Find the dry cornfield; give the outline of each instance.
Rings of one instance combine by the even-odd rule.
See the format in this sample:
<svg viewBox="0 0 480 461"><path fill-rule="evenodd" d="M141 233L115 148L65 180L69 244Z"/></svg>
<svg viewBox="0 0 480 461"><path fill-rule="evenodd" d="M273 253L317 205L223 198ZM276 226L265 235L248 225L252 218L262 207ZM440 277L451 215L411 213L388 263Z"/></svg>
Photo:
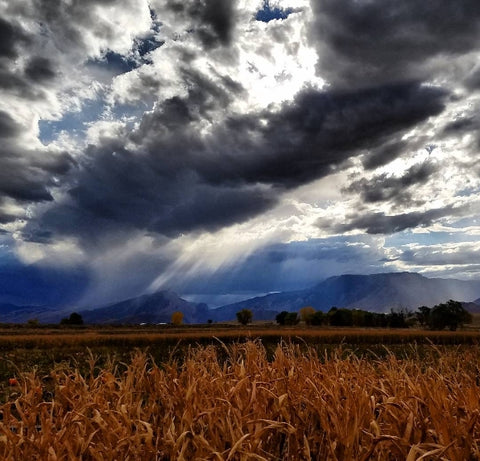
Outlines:
<svg viewBox="0 0 480 461"><path fill-rule="evenodd" d="M476 345L465 348L439 348L432 346L429 353L401 359L391 354L381 358L360 358L341 349L321 356L311 348L282 343L278 345L272 359L258 340L242 343L192 348L181 362L173 360L157 365L146 352L136 351L127 364L110 363L99 371L92 358L90 370L83 372L69 366L57 367L47 377L32 373L18 374L18 390L0 408L0 460L285 460L480 460L480 357Z"/></svg>

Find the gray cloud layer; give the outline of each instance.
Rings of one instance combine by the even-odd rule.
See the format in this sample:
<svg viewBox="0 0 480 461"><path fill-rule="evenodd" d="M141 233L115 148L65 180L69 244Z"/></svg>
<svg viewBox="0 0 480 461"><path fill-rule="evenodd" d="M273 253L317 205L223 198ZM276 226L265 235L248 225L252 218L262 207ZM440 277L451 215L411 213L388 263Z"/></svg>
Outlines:
<svg viewBox="0 0 480 461"><path fill-rule="evenodd" d="M53 226L55 231L90 235L89 228L94 222L98 233L104 225L109 231L113 223L170 236L197 230L215 230L223 226L243 221L267 209L276 203L279 191L295 187L326 175L361 148L381 145L389 136L443 110L446 93L442 90L413 83L369 89L351 93L326 93L311 89L300 93L292 103L286 103L279 112L231 116L224 122L212 124L210 135L199 136L198 124L215 116L215 111L227 107L232 94L225 88L219 88L197 76L186 98L175 97L167 100L153 112L145 115L137 130L125 133L124 138L105 139L101 145L89 147L86 160L74 178L76 186L69 190L70 202L67 207L54 208L44 216L41 228ZM134 141L134 149L125 149L125 145Z"/></svg>
<svg viewBox="0 0 480 461"><path fill-rule="evenodd" d="M320 219L317 224L326 234L358 231L370 234L391 234L472 212L462 203L455 204L453 197L433 204L429 196L418 193L438 181L447 164L461 170L446 147L437 158L410 161L428 143L446 141L458 143L470 166L478 149L477 102L470 95L479 88L480 73L474 57L480 38L480 10L474 0L401 1L311 0L311 8L290 9L285 1L281 7L290 14L267 25L253 23L256 11L244 12L235 0L84 0L21 0L6 5L0 21L0 89L6 102L0 108L0 224L8 230L21 219L28 222L17 227L24 241L47 246L68 235L89 255L110 241L124 242L139 235L150 235L164 243L189 233L216 232L231 225L244 223L280 206L285 195L334 173L350 174L356 168L349 185L342 184L345 203L345 221L335 215ZM310 45L318 52L317 73L325 82L324 88L315 80L267 105L252 101L250 79L267 80L268 67L286 55L295 56ZM45 147L38 140L37 123L50 119L71 132ZM71 128L68 115L88 106L97 119ZM278 68L271 82L290 81L290 68ZM382 169L396 160L410 160L395 175ZM263 59L254 64L244 57L251 51ZM249 262L255 269L272 252ZM114 14L120 26L109 18Z"/></svg>
<svg viewBox="0 0 480 461"><path fill-rule="evenodd" d="M406 202L412 202L415 195L415 200L425 202L429 198L420 196L415 191L415 186L427 183L432 177L439 167L431 162L426 162L411 167L400 177L389 176L384 173L375 177L370 180L363 178L353 182L344 190L347 192L360 194L362 200L367 203L385 202L391 200L398 204L402 204Z"/></svg>
<svg viewBox="0 0 480 461"><path fill-rule="evenodd" d="M363 230L369 234L390 234L402 231L409 228L424 227L441 218L449 216L462 215L465 211L465 207L460 207L456 208L450 205L446 206L447 207L430 209L426 211L415 211L390 215L383 212L365 213L353 213L348 217L349 223L331 225L323 220L319 220L319 225L327 228L331 227L335 232L340 233L346 232L357 229Z"/></svg>
<svg viewBox="0 0 480 461"><path fill-rule="evenodd" d="M320 55L318 70L322 75L327 75L331 84L351 87L413 79L429 80L435 68L434 58L461 55L477 49L480 36L480 10L475 0L462 0L454 2L447 0L431 0L427 1L407 0L400 2L393 0L363 2L355 0L311 1L316 16L312 28L312 33L317 41Z"/></svg>
<svg viewBox="0 0 480 461"><path fill-rule="evenodd" d="M178 16L183 17L194 24L195 30L202 44L206 49L210 49L220 45L227 46L231 44L233 31L235 24L235 0L198 0L182 1L170 0L166 2L166 7Z"/></svg>

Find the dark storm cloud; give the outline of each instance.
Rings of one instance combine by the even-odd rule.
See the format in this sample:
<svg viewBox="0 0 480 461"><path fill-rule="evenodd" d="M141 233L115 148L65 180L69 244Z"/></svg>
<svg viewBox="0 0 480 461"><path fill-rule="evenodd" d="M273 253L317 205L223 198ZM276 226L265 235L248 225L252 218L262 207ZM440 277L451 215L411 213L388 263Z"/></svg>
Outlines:
<svg viewBox="0 0 480 461"><path fill-rule="evenodd" d="M33 11L35 15L45 25L45 31L52 34L52 38L61 49L70 48L71 53L76 50L72 47L81 47L85 46L82 28L87 27L98 37L108 35L111 31L107 28L96 25L94 5L111 5L115 3L115 0L74 0L70 2L66 2L62 0L35 0Z"/></svg>
<svg viewBox="0 0 480 461"><path fill-rule="evenodd" d="M428 182L439 167L430 162L424 162L424 163L412 166L401 177L397 177L385 174L375 176L371 179L363 178L352 183L344 189L344 192L355 193L359 194L362 201L368 203L382 202L392 200L399 204L412 200L412 196L411 187L424 184ZM417 193L413 192L415 199L420 200L424 197L419 197Z"/></svg>
<svg viewBox="0 0 480 461"><path fill-rule="evenodd" d="M31 165L36 168L39 168L47 173L54 175L61 176L66 174L72 169L78 165L77 161L69 154L65 152L54 155L47 155L43 157L40 161L32 161Z"/></svg>
<svg viewBox="0 0 480 461"><path fill-rule="evenodd" d="M376 149L373 149L366 154L362 162L365 169L369 170L373 170L381 166L385 165L389 163L401 155L405 151L408 149L408 142L401 140L396 140L386 143L388 144L383 145Z"/></svg>
<svg viewBox="0 0 480 461"><path fill-rule="evenodd" d="M164 150L167 144L180 142L186 143L184 148L174 147L181 152L197 149L202 142L196 133L196 127L192 124L205 120L212 121L216 111L220 108L225 109L229 105L233 98L241 95L244 90L241 84L226 76L220 76L221 84L213 81L193 69L183 68L181 72L185 86L189 89L186 97L175 96L164 101L154 112L145 114L142 119L139 129L129 137L135 142L145 144L149 150ZM188 138L179 140L179 136Z"/></svg>
<svg viewBox="0 0 480 461"><path fill-rule="evenodd" d="M421 86L415 83L382 87L350 93L332 93L309 90L302 91L292 103L286 103L279 113L263 113L241 116L231 116L222 124L218 124L212 135L202 138L191 125L203 119L211 118L210 113L219 106L224 107L229 103L229 94L224 90L215 86L210 82L197 78L187 98L174 97L168 100L154 112L145 116L138 131L131 138L159 158L157 169L172 169L186 167L195 170L208 184L272 184L279 187L293 187L330 173L332 169L363 147L372 147L385 142L389 135L406 129L430 116L441 112L446 94L442 89Z"/></svg>
<svg viewBox="0 0 480 461"><path fill-rule="evenodd" d="M358 154L361 149L378 147L389 141L389 137L410 127L432 115L440 113L444 108L445 92L438 88L424 87L416 83L386 86L351 92L323 92L311 89L302 91L292 103L287 103L280 112L272 114L267 113L250 116L230 118L220 133L224 154L230 161L218 162L211 172L205 168L200 171L206 179L213 182L230 181L262 182L284 187L294 187L330 173L337 166L354 154ZM261 123L261 118L267 121L266 126Z"/></svg>
<svg viewBox="0 0 480 461"><path fill-rule="evenodd" d="M20 125L16 123L10 115L6 112L0 110L0 138L7 138L15 136L20 133L21 129Z"/></svg>
<svg viewBox="0 0 480 461"><path fill-rule="evenodd" d="M274 206L283 190L297 186L326 175L361 148L382 145L391 134L400 132L431 115L441 112L446 93L440 89L411 83L346 93L326 93L311 89L301 92L292 103L285 103L281 111L227 117L225 122L217 121L218 113L227 110L232 97L242 90L240 86L221 79L215 84L199 73L187 69L183 74L189 88L187 96L170 98L145 115L137 130L114 139L104 139L99 145L88 148L73 188L69 192L71 203L53 208L44 216L40 228L51 227L57 231L78 234L90 239L92 225L100 233L117 228L141 229L169 236L196 230L213 231L227 225L244 221ZM210 129L203 135L200 128L207 121L211 122ZM134 144L130 149L125 149L125 144Z"/></svg>
<svg viewBox="0 0 480 461"><path fill-rule="evenodd" d="M35 227L43 231L72 233L90 237L92 223L99 233L110 231L116 226L144 230L170 236L197 230L213 231L227 225L244 221L273 206L282 192L329 174L352 156L371 149L370 165L381 162L378 152L384 148L383 159L396 154L391 139L431 116L442 112L448 95L444 90L414 81L390 85L381 85L350 91L323 91L304 89L290 102L284 103L278 112L265 111L240 115L229 114L230 103L245 91L241 83L226 75L215 75L209 78L192 68L185 66L179 70L187 96L175 96L157 104L154 110L145 114L138 127L113 139L102 139L98 145L89 147L76 170L69 156L52 157L49 162L22 162L10 152L0 163L0 169L12 172L1 179L0 191L19 201L52 201L51 189L56 186L50 175L65 176L69 171L69 201L60 205L54 204L38 226L34 224L25 231L35 235ZM177 15L187 17L205 48L230 45L233 39L236 12L234 0L171 1L166 4ZM45 23L45 33L50 34L61 47L83 47L82 27L95 27L92 6L98 2L36 0L36 12ZM51 59L35 55L26 61L25 80L19 79L17 85L33 86L54 78L57 72ZM92 31L101 38L110 31ZM9 132L8 120L4 117L4 131Z"/></svg>
<svg viewBox="0 0 480 461"><path fill-rule="evenodd" d="M0 224L6 224L15 220L17 218L16 217L8 213L3 213L5 212L0 211ZM6 230L0 229L0 235L4 235L8 233Z"/></svg>
<svg viewBox="0 0 480 461"><path fill-rule="evenodd" d="M443 134L452 135L456 135L471 131L477 131L479 125L478 121L476 117L467 117L463 118L459 118L447 124L443 130Z"/></svg>
<svg viewBox="0 0 480 461"><path fill-rule="evenodd" d="M368 1L346 0L327 0L312 2L315 19L312 28L312 33L318 44L320 58L317 69L321 75L325 75L333 85L362 86L368 84L409 79L426 79L430 78L427 60L432 57L443 56L447 59L452 55L460 55L476 49L480 38L480 9L476 0L461 0L453 2L449 0L432 0L428 1L406 0L399 2L395 0L376 0Z"/></svg>
<svg viewBox="0 0 480 461"><path fill-rule="evenodd" d="M20 137L28 136L31 126L22 126L7 110L0 110L0 197L11 199L23 206L32 203L53 201L51 190L58 186L57 181L70 170L72 164L70 155L53 153L46 150L35 151L21 146ZM30 102L36 102L46 97L45 91L39 85L51 80L56 74L52 60L33 53L37 44L23 22L23 27L0 17L0 88L7 103L6 107L12 106L8 97L13 96ZM2 212L0 220L3 224L26 216L24 211L17 214ZM11 109L19 112L21 119L28 112L22 107L22 103L16 100ZM19 69L19 55L25 63L24 72ZM21 4L11 6L22 8ZM19 20L23 14L18 14Z"/></svg>
<svg viewBox="0 0 480 461"><path fill-rule="evenodd" d="M25 54L26 49L30 46L31 38L20 26L12 24L1 18L0 19L0 89L15 93L18 97L36 99L40 96L40 93L33 88L22 78L14 68L16 60L20 54Z"/></svg>
<svg viewBox="0 0 480 461"><path fill-rule="evenodd" d="M33 85L28 83L25 79L16 74L14 70L10 70L7 68L2 69L0 63L0 89L5 90L5 92L11 93L25 100L39 100L45 97L45 93L40 90Z"/></svg>
<svg viewBox="0 0 480 461"><path fill-rule="evenodd" d="M54 68L53 64L51 60L44 57L36 56L31 58L27 65L25 69L25 74L32 80L36 82L41 82L51 80L56 76L56 72Z"/></svg>
<svg viewBox="0 0 480 461"><path fill-rule="evenodd" d="M157 165L155 157L143 157L140 163L137 154L127 151L118 152L112 157L112 152L107 149L91 151L93 171L87 166L76 180L80 184L69 191L73 205L53 209L44 216L44 224L67 233L78 234L90 240L92 226L96 228L98 233L121 229L138 229L174 237L183 232L199 230L214 231L226 225L242 221L271 207L276 199L260 187L253 186L233 188L229 187L215 187L202 183L194 172L182 171L175 168L167 172L164 166Z"/></svg>
<svg viewBox="0 0 480 461"><path fill-rule="evenodd" d="M177 15L184 15L195 25L194 30L197 34L204 47L208 49L220 46L227 46L231 44L235 22L235 0L197 0L181 1L171 0L167 2L167 7Z"/></svg>
<svg viewBox="0 0 480 461"><path fill-rule="evenodd" d="M19 133L20 127L13 123L9 114L0 112L0 135L3 139L0 145L0 197L8 197L25 205L26 203L52 201L51 189L58 187L57 181L71 170L75 163L69 154L53 154L47 151L38 152L22 149L15 145L16 141L15 135ZM11 214L4 214L3 221L13 221L17 217Z"/></svg>
<svg viewBox="0 0 480 461"><path fill-rule="evenodd" d="M28 43L29 39L22 29L18 26L11 23L1 18L0 19L0 58L8 58L12 59L17 57L19 52L18 45L22 43Z"/></svg>
<svg viewBox="0 0 480 461"><path fill-rule="evenodd" d="M86 171L79 179L80 185L69 192L78 206L93 219L106 220L132 228L138 228L171 236L175 236L182 232L196 230L215 230L225 225L241 221L270 207L275 200L260 188L256 187L233 188L227 187L212 187L199 181L194 172L176 169L167 172L163 166L158 165L154 157L143 158L140 165L136 154L127 151L119 152L112 158L111 152L97 151L94 155L94 172Z"/></svg>
<svg viewBox="0 0 480 461"><path fill-rule="evenodd" d="M36 243L48 244L53 242L54 240L54 234L50 231L46 231L38 230L37 232L33 233L25 233L27 232L22 233L22 240L27 242Z"/></svg>
<svg viewBox="0 0 480 461"><path fill-rule="evenodd" d="M7 196L19 201L26 202L34 202L49 201L53 200L46 184L44 184L45 179L45 175L32 168L24 169L20 165L10 162L13 168L8 168L7 173L0 173L0 194ZM2 166L9 162L0 162Z"/></svg>
<svg viewBox="0 0 480 461"><path fill-rule="evenodd" d="M349 223L330 225L332 224L322 219L317 224L323 229L328 229L338 233L348 232L354 230L362 230L369 234L390 234L402 231L406 229L418 227L424 227L430 225L435 221L444 217L457 216L466 211L466 207L456 207L450 205L443 208L431 209L426 211L412 212L408 212L395 215L387 215L383 212L367 213L360 213L348 216Z"/></svg>

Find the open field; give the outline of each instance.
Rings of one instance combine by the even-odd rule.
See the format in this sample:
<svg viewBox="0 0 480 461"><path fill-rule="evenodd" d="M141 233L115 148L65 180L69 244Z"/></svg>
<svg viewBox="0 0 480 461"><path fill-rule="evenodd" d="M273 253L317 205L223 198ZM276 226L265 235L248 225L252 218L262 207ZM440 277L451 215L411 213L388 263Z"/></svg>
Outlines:
<svg viewBox="0 0 480 461"><path fill-rule="evenodd" d="M0 328L0 350L19 347L32 348L37 347L46 348L54 346L83 346L92 347L106 345L119 346L124 345L141 347L163 342L183 340L188 341L203 340L217 338L229 340L241 338L288 338L301 337L305 339L311 338L317 342L333 343L344 342L355 344L382 343L386 344L405 343L416 341L450 344L473 343L480 341L480 329L469 327L455 331L434 331L423 329L410 328L400 329L378 328L333 327L279 326L261 323L244 326L234 325L187 325L179 327L166 326L120 327L41 328L35 329L23 328Z"/></svg>
<svg viewBox="0 0 480 461"><path fill-rule="evenodd" d="M190 347L200 345L206 346L249 340L261 339L270 357L278 343L283 340L310 346L321 352L334 349L339 343L359 353L372 353L378 355L386 355L385 345L392 352L402 354L409 353L411 345L416 345L418 351L428 344L445 345L473 345L480 344L480 331L472 329L453 332L447 331L432 331L417 329L344 328L336 327L279 327L274 324L259 323L243 327L236 324L214 325L187 325L180 327L165 326L123 327L91 327L69 328L44 327L30 329L24 326L6 327L0 329L0 397L9 378L21 371L30 371L34 369L41 373L48 373L56 364L63 363L85 370L92 354L97 358L98 363L103 364L109 357L119 361L128 359L134 349L146 350L159 363L175 358L181 359Z"/></svg>
<svg viewBox="0 0 480 461"><path fill-rule="evenodd" d="M327 328L277 327L273 325L215 326L56 329L5 328L0 334L0 459L11 460L191 460L195 459L240 460L260 459L273 460L455 460L480 459L480 334L476 331L442 332L348 328Z"/></svg>
<svg viewBox="0 0 480 461"><path fill-rule="evenodd" d="M125 363L109 359L101 365L91 356L84 371L65 363L56 364L46 376L36 372L18 374L6 401L0 407L0 458L7 460L191 460L195 459L238 460L457 460L480 459L480 360L478 346L424 346L420 352L414 345L405 359L391 352L381 356L360 356L341 345L322 353L307 345L280 342L270 354L260 340L191 348L180 357L158 364L147 353L136 350Z"/></svg>

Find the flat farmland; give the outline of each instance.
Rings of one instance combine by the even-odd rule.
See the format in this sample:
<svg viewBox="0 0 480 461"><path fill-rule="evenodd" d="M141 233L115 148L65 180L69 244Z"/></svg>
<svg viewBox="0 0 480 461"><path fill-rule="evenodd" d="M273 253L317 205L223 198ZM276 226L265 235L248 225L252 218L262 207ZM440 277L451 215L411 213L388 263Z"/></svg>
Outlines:
<svg viewBox="0 0 480 461"><path fill-rule="evenodd" d="M2 329L0 335L0 459L59 460L253 460L455 460L480 459L480 334L473 330L433 332L413 329L403 330L348 328L279 327L275 325L257 324L241 327L234 324L179 327L161 326L63 329L10 327Z"/></svg>
<svg viewBox="0 0 480 461"><path fill-rule="evenodd" d="M430 342L444 344L472 344L480 340L480 330L471 328L454 331L435 331L412 328L399 329L381 328L327 327L280 327L273 325L258 324L243 327L235 325L168 327L159 326L131 327L107 327L58 329L45 327L37 329L19 328L0 328L0 350L15 349L19 347L32 348L48 348L54 346L68 347L85 346L94 348L98 346L126 346L141 347L164 342L179 341L194 342L218 338L228 340L243 338L285 339L302 338L317 342L332 343L345 342L351 344L363 344L378 343L389 344L419 342Z"/></svg>
<svg viewBox="0 0 480 461"><path fill-rule="evenodd" d="M420 329L401 329L321 327L308 327L302 326L282 327L272 324L259 323L243 327L235 324L195 326L187 325L179 327L165 326L98 327L62 328L53 327L31 328L20 326L0 328L0 390L10 377L20 371L29 371L35 369L44 374L60 363L79 366L82 370L93 356L100 365L109 360L126 360L135 349L145 351L160 363L174 358L181 359L191 347L227 344L252 340L260 340L270 355L279 343L284 342L308 346L321 352L335 349L339 346L358 354L385 355L387 351L402 355L408 354L417 349L432 345L463 346L474 346L480 343L480 332L476 329L453 331L432 331Z"/></svg>

